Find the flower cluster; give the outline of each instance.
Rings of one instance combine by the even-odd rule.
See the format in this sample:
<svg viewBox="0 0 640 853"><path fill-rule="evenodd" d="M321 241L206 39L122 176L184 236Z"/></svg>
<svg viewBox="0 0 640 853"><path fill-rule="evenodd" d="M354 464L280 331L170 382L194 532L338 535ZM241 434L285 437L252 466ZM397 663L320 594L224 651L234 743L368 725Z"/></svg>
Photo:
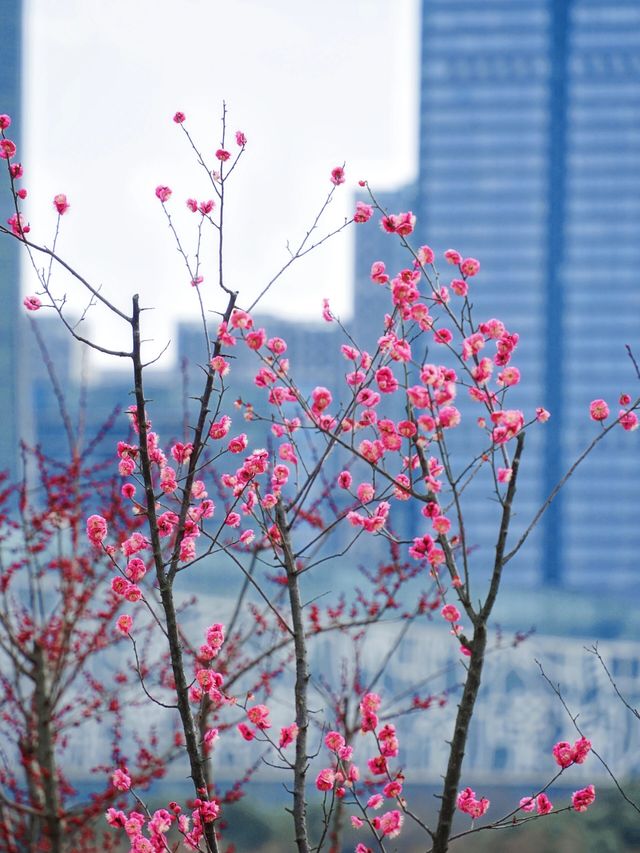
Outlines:
<svg viewBox="0 0 640 853"><path fill-rule="evenodd" d="M469 786L459 793L456 801L458 809L468 814L474 819L482 817L487 811L490 805L490 801L486 798L477 799L475 792Z"/></svg>

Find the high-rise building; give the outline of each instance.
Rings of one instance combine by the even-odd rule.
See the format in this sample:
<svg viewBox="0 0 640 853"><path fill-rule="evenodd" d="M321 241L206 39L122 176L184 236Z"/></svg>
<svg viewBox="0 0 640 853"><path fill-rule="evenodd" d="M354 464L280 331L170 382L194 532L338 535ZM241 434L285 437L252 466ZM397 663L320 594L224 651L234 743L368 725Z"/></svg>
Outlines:
<svg viewBox="0 0 640 853"><path fill-rule="evenodd" d="M0 417L0 470L9 470L14 477L18 469L18 448L20 426L25 420L21 395L23 362L19 355L21 330L19 306L19 247L15 241L3 238L0 242L0 297L2 304L0 315ZM7 131L7 135L19 145L21 94L20 79L22 47L21 40L22 18L22 5L20 0L0 0L0 43L2 47L2 60L0 64L0 114L10 114L14 123ZM11 200L7 192L0 196L0 213L3 223L11 214ZM2 184L6 187L4 176Z"/></svg>
<svg viewBox="0 0 640 853"><path fill-rule="evenodd" d="M417 183L383 199L393 211L411 209L419 215L415 239L441 252L452 247L482 260L482 271L472 286L476 318L499 317L521 336L514 363L522 370L523 382L510 399L530 415L539 404L553 412L550 423L528 436L519 494L519 523L526 523L597 432L588 415L590 399L604 397L617 417L620 392L638 396L639 381L624 345L640 357L640 290L636 281L640 252L640 5L624 0L423 0L420 72L420 136ZM635 580L640 531L634 517L640 502L640 458L636 434L616 428L580 468L546 514L518 569L532 581L558 585L627 584ZM399 269L395 247L373 226L358 231L355 323L365 335L374 297L366 274L374 255L386 256ZM477 524L479 553L490 553L490 501L472 500L469 520Z"/></svg>

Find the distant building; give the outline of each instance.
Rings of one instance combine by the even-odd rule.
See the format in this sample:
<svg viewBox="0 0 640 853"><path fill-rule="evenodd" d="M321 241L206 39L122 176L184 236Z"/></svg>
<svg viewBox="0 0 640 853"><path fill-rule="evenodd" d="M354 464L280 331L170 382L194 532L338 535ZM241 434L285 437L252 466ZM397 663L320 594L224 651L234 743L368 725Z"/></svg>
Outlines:
<svg viewBox="0 0 640 853"><path fill-rule="evenodd" d="M16 241L4 237L0 242L0 299L2 306L0 313L0 420L0 471L8 469L13 477L18 473L18 461L17 448L22 432L28 426L26 422L27 412L22 392L25 377L24 360L21 356L21 335L24 330L19 309L20 286L19 281L19 247ZM21 90L20 81L22 54L22 3L18 0L0 0L0 43L2 47L2 60L0 64L0 113L10 115L14 121L7 134L20 148ZM14 212L12 199L6 189L6 178L3 173L3 190L0 196L0 221L4 222Z"/></svg>
<svg viewBox="0 0 640 853"><path fill-rule="evenodd" d="M482 261L482 271L472 285L476 317L498 316L522 337L513 362L522 370L523 383L511 392L511 403L531 415L540 404L552 411L552 420L529 431L521 474L514 531L521 530L598 429L588 418L588 404L594 396L607 399L614 415L621 391L637 394L640 386L623 344L629 343L640 361L640 238L640 5L622 0L424 0L422 7L419 167L416 183L380 197L389 211L412 210L419 216L415 244L428 243L439 253L452 246ZM586 587L637 585L637 555L640 550L640 527L635 520L640 502L640 456L637 436L615 429L577 473L547 513L507 575L516 584ZM388 306L388 294L368 280L370 262L381 257L396 271L409 264L395 241L373 222L357 228L354 316L350 329L358 343L373 348L381 329L376 325ZM263 318L269 334L286 338L302 392L308 394L317 383L339 388L344 370L336 327ZM496 506L473 482L465 494L474 570L486 575L494 549ZM154 424L163 439L188 438L188 421L174 404L177 379L151 373L148 387ZM116 402L129 404L130 381L117 375L101 386L88 388L85 435L90 438ZM179 380L186 399L196 389L196 364L204 362L199 328L184 326L179 330L178 358L192 365ZM55 403L41 375L36 395L39 440L55 447ZM259 406L263 392L256 388L242 347L233 353L234 395ZM406 504L394 512L405 537L423 521ZM469 432L451 430L452 449L466 447ZM249 437L269 441L264 425L246 424ZM2 334L2 359L15 352ZM9 337L16 329L2 313ZM443 284L451 268L440 265Z"/></svg>
<svg viewBox="0 0 640 853"><path fill-rule="evenodd" d="M590 399L604 397L616 415L621 391L637 396L640 386L624 347L627 342L640 355L640 289L637 282L640 254L640 6L635 2L606 0L422 0L419 171L416 184L382 199L392 212L411 208L418 216L415 244L428 243L440 254L449 247L482 260L482 271L472 286L476 318L498 316L522 337L513 362L522 370L523 383L510 398L530 415L539 404L552 411L552 421L529 435L518 497L519 523L529 518L597 432L587 413ZM637 435L615 430L578 472L548 512L517 568L518 579L555 585L637 585L637 558L640 542L636 513L640 502L640 458ZM355 328L365 336L374 304L381 299L367 276L371 261L396 250L374 224L358 229ZM468 505L469 522L476 527L480 558L491 553L491 503L478 495ZM391 257L396 271L409 261ZM441 262L442 284L451 270Z"/></svg>

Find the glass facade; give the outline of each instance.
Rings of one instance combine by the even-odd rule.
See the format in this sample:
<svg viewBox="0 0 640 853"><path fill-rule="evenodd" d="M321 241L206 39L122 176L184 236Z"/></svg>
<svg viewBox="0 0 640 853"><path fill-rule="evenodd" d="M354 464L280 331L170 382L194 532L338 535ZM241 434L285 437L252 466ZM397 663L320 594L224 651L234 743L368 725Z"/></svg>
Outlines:
<svg viewBox="0 0 640 853"><path fill-rule="evenodd" d="M0 471L8 469L13 477L18 471L18 458L19 428L25 421L21 405L20 388L24 387L21 381L24 364L19 354L22 325L19 320L19 246L12 240L3 238L0 242L0 298L3 309L0 313L0 410ZM0 43L2 47L2 60L0 64L0 112L11 116L14 123L6 134L19 146L21 94L20 86L22 9L20 0L0 0ZM3 222L11 215L11 197L4 191L0 198L0 215Z"/></svg>
<svg viewBox="0 0 640 853"><path fill-rule="evenodd" d="M524 379L510 399L530 416L539 404L553 412L549 424L529 432L520 482L516 528L527 521L597 432L587 413L590 399L603 396L617 415L620 392L637 395L638 380L624 348L628 342L637 355L640 336L640 289L635 280L640 251L640 204L637 191L640 174L640 8L636 2L595 2L591 0L423 0L421 53L419 171L416 184L384 200L397 210L413 209L419 216L415 241L430 243L438 254L451 247L481 260L483 269L472 287L477 319L497 316L521 336L514 360ZM546 515L516 569L521 580L568 586L625 585L635 580L640 532L632 517L640 502L640 459L636 434L616 429L581 467ZM357 251L356 322L364 325L371 288L367 266L384 251L388 240L375 226L361 233ZM490 502L478 494L469 496L467 515L475 531L479 557L493 549ZM463 430L455 439L465 443Z"/></svg>

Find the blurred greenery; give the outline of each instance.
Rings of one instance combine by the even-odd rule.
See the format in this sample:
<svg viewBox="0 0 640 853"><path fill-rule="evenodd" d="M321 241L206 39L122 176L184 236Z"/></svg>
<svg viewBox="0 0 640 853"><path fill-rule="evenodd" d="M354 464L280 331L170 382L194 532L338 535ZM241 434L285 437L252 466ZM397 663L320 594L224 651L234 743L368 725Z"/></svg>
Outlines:
<svg viewBox="0 0 640 853"><path fill-rule="evenodd" d="M596 803L585 813L552 813L522 826L499 830L480 831L451 843L451 853L640 853L640 813L625 801L615 788L597 788ZM246 798L224 807L221 851L234 851L238 853L291 853L295 850L291 817L285 810L286 801L281 786L267 786L260 788L260 798ZM424 831L406 819L402 834L384 845L387 853L424 853L428 848ZM502 788L486 792L492 799L492 810L495 815L506 813L519 794L512 789ZM432 790L412 789L410 800L413 809L419 813L434 803ZM356 833L349 828L345 837L341 853L352 853L358 841L362 841L377 849L363 829ZM321 832L321 813L319 808L310 808L308 821L313 840L317 840ZM551 791L550 796L557 809L570 804L571 789ZM640 784L624 784L624 790L633 801L640 804ZM462 831L469 827L466 819L456 821L456 831ZM162 807L162 802L149 803L151 809ZM432 823L435 813L433 807L428 819Z"/></svg>

